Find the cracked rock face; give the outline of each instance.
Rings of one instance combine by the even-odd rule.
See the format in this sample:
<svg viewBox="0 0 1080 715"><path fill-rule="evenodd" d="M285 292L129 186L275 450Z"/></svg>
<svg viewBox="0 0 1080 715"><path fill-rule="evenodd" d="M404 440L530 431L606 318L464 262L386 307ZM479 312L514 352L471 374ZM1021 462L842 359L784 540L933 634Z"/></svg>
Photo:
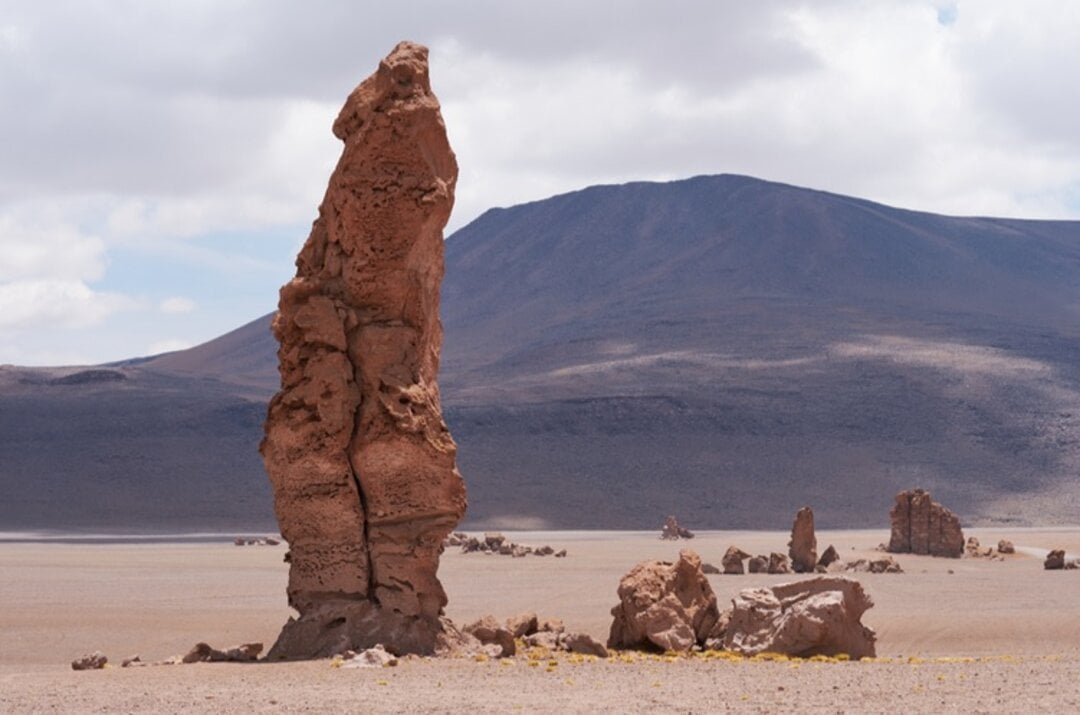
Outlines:
<svg viewBox="0 0 1080 715"><path fill-rule="evenodd" d="M443 264L443 231L453 204L457 166L428 76L427 48L410 43L401 43L380 64L378 70L351 93L332 128L345 145L309 237L298 256L296 277L282 287L273 330L278 340L281 390L271 401L261 451L274 491L276 515L292 554L287 597L301 619L288 623L270 658L299 658L326 655L343 643L357 652L383 642L392 652L433 651L444 628L439 618L448 599L436 575L441 543L465 513L465 487L455 465L456 446L442 418L436 377L443 332L438 314Z"/></svg>
<svg viewBox="0 0 1080 715"><path fill-rule="evenodd" d="M890 510L891 532L888 551L894 553L908 553L957 558L963 554L965 542L958 517L947 508L932 500L929 493L921 489L897 493L895 506Z"/></svg>

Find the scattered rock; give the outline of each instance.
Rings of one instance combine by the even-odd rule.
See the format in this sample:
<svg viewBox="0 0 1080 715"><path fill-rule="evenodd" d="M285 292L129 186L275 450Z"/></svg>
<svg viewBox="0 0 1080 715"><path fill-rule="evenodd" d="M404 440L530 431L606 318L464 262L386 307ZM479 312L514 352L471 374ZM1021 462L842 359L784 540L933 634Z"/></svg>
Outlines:
<svg viewBox="0 0 1080 715"><path fill-rule="evenodd" d="M988 558L993 556L993 547L982 548L978 539L972 536L967 539L965 546L965 556L976 558Z"/></svg>
<svg viewBox="0 0 1080 715"><path fill-rule="evenodd" d="M707 641L719 621L716 598L702 570L700 556L688 549L683 549L675 563L655 561L640 563L622 578L618 587L619 604L612 609L613 620L607 646L611 648L627 648L685 652Z"/></svg>
<svg viewBox="0 0 1080 715"><path fill-rule="evenodd" d="M92 653L76 659L71 662L71 668L77 671L103 669L108 662L107 657L98 650Z"/></svg>
<svg viewBox="0 0 1080 715"><path fill-rule="evenodd" d="M897 493L895 505L890 512L891 534L887 551L894 553L908 553L958 558L963 554L965 542L958 517L948 509L932 500L929 493L921 489Z"/></svg>
<svg viewBox="0 0 1080 715"><path fill-rule="evenodd" d="M791 572L787 556L781 553L774 552L770 554L767 570L768 574L787 574Z"/></svg>
<svg viewBox="0 0 1080 715"><path fill-rule="evenodd" d="M678 539L690 539L694 538L694 534L690 530L680 526L675 516L669 515L666 519L661 532L661 539L677 540Z"/></svg>
<svg viewBox="0 0 1080 715"><path fill-rule="evenodd" d="M724 574L744 574L743 561L751 556L735 546L730 546L725 553L721 560Z"/></svg>
<svg viewBox="0 0 1080 715"><path fill-rule="evenodd" d="M392 667L397 665L398 661L397 657L385 650L382 644L376 644L375 646L358 653L353 653L343 660L341 667L346 668L371 668Z"/></svg>
<svg viewBox="0 0 1080 715"><path fill-rule="evenodd" d="M769 566L769 558L762 555L758 555L750 558L747 564L747 569L749 573L767 573Z"/></svg>
<svg viewBox="0 0 1080 715"><path fill-rule="evenodd" d="M465 486L455 465L456 446L442 416L436 375L443 334L438 314L440 285L444 269L442 232L453 206L457 167L435 96L430 91L427 49L403 41L379 64L378 70L351 93L332 127L344 146L309 236L296 260L296 276L282 287L273 329L277 342L281 389L270 401L261 451L273 490L276 514L292 555L287 591L289 604L301 614L285 625L269 656L270 660L324 657L345 639L355 651L381 644L394 653L434 653L460 634L441 616L448 599L436 575L442 543L466 511Z"/></svg>
<svg viewBox="0 0 1080 715"><path fill-rule="evenodd" d="M535 548L518 544L510 541L502 534L485 534L483 538L471 537L463 533L458 532L447 537L442 544L444 548L451 546L460 546L462 553L477 553L501 555L521 558L528 555L547 556L552 555L559 559L567 557L567 549L556 551L550 544Z"/></svg>
<svg viewBox="0 0 1080 715"><path fill-rule="evenodd" d="M589 655L593 655L602 658L607 658L609 654L606 648L600 643L587 634L577 633L569 633L563 635L560 640L560 645L570 652Z"/></svg>
<svg viewBox="0 0 1080 715"><path fill-rule="evenodd" d="M263 648L263 643L250 643L232 647L223 651L215 649L206 643L200 641L187 654L180 659L180 663L187 664L201 662L254 662Z"/></svg>
<svg viewBox="0 0 1080 715"><path fill-rule="evenodd" d="M496 657L509 657L514 655L516 651L515 638L513 632L503 626L493 617L488 615L475 622L464 627L462 631L475 637L484 645L498 645L500 650Z"/></svg>
<svg viewBox="0 0 1080 715"><path fill-rule="evenodd" d="M141 660L140 655L133 655L122 660L121 666L122 668L147 666L147 664Z"/></svg>
<svg viewBox="0 0 1080 715"><path fill-rule="evenodd" d="M539 627L538 619L536 613L528 612L507 619L505 626L508 631L510 631L514 638L520 638L538 631Z"/></svg>
<svg viewBox="0 0 1080 715"><path fill-rule="evenodd" d="M746 589L734 598L723 642L725 649L748 655L770 652L802 657L846 654L855 659L875 656L875 633L861 623L861 615L874 604L857 580L839 576L820 576L768 588Z"/></svg>
<svg viewBox="0 0 1080 715"><path fill-rule="evenodd" d="M567 549L563 549L558 551L554 554L555 558L565 558L567 555Z"/></svg>
<svg viewBox="0 0 1080 715"><path fill-rule="evenodd" d="M792 568L797 573L808 573L813 572L817 563L816 540L813 511L810 507L802 507L796 514L791 533L791 538L788 545Z"/></svg>
<svg viewBox="0 0 1080 715"><path fill-rule="evenodd" d="M878 559L861 559L845 564L844 569L845 571L876 573L904 573L899 564L891 556Z"/></svg>
<svg viewBox="0 0 1080 715"><path fill-rule="evenodd" d="M715 575L721 573L720 569L714 565L708 562L704 562L702 565L702 571L707 575Z"/></svg>
<svg viewBox="0 0 1080 715"><path fill-rule="evenodd" d="M561 619L551 618L552 619L547 619L541 622L539 626L539 631L544 632L562 633L565 632L565 625Z"/></svg>
<svg viewBox="0 0 1080 715"><path fill-rule="evenodd" d="M833 563L840 560L838 553L834 546L830 545L821 555L817 563L818 566L828 568Z"/></svg>
<svg viewBox="0 0 1080 715"><path fill-rule="evenodd" d="M527 646L543 648L554 650L558 648L561 633L549 631L538 631L538 632L525 636L523 640Z"/></svg>
<svg viewBox="0 0 1080 715"><path fill-rule="evenodd" d="M1065 550L1053 550L1049 552L1044 562L1044 569L1049 570L1057 570L1065 568Z"/></svg>
<svg viewBox="0 0 1080 715"><path fill-rule="evenodd" d="M997 549L1000 554L1015 554L1015 548L1012 542L1004 539L998 542Z"/></svg>

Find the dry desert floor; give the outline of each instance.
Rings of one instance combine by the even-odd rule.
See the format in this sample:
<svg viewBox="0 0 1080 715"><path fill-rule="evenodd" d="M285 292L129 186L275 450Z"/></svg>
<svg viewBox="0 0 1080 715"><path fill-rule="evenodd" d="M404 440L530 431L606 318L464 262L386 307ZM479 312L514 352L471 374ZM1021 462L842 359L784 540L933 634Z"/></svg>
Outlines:
<svg viewBox="0 0 1080 715"><path fill-rule="evenodd" d="M645 656L593 660L562 654L550 658L479 662L469 659L405 659L395 668L352 670L332 667L329 661L279 664L203 664L73 672L68 663L77 656L100 649L114 662L138 653L145 662L187 652L199 640L221 647L252 641L272 642L286 617L284 547L236 547L229 543L31 543L0 540L0 712L643 712L802 712L1067 713L1080 711L1080 571L1046 572L1037 556L1054 547L1080 555L1080 529L967 529L987 546L1007 537L1023 552L1004 561L897 556L904 574L856 574L876 602L863 621L878 632L878 659L871 662L756 661ZM664 542L651 532L524 532L506 534L518 543L568 549L568 558L513 558L448 551L439 571L451 601L447 613L460 624L489 613L502 618L527 610L563 619L568 627L605 640L618 579L639 560L673 558L679 549L690 547L714 564L732 543L751 553L786 551L786 532L707 532L690 541ZM846 560L875 555L873 548L889 536L886 531L818 531L819 552L832 543ZM722 605L739 589L799 578L794 576L709 576Z"/></svg>

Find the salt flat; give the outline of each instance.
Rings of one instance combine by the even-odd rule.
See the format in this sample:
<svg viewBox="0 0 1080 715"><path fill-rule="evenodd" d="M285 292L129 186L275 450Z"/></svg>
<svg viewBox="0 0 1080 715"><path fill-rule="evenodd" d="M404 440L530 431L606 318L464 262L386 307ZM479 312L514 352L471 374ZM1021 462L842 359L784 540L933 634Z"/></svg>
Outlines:
<svg viewBox="0 0 1080 715"><path fill-rule="evenodd" d="M150 661L186 652L197 640L224 646L255 639L270 644L286 618L284 547L236 547L229 543L0 543L0 711L202 711L226 709L292 711L355 709L377 711L647 711L732 709L750 711L880 711L894 709L902 696L905 708L971 712L1066 711L1080 708L1080 597L1080 571L1046 572L1039 558L1021 553L1004 561L897 556L904 574L857 574L876 603L863 620L878 632L878 653L892 662L867 664L737 664L698 660L576 664L564 661L551 669L460 660L412 661L376 673L331 669L327 663L179 666L75 673L67 665L75 656L101 649L115 662L135 653ZM703 532L693 541L667 542L641 532L506 532L514 542L568 549L567 559L445 553L440 574L450 596L449 615L460 624L489 612L501 618L526 610L564 619L568 627L605 639L619 577L641 559L672 559L680 548L691 548L715 564L731 543L751 553L786 551L786 532ZM1080 553L1080 529L966 529L986 546L1004 537L1036 553L1057 547ZM845 560L868 556L889 535L883 530L818 532L819 551L833 543ZM710 576L722 605L741 588L780 582L796 576Z"/></svg>

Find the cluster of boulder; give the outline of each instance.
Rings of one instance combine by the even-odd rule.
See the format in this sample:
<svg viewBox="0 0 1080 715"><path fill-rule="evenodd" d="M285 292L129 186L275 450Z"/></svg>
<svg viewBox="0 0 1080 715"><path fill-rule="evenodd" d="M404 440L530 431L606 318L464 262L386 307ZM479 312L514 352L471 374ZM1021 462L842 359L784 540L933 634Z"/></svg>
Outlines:
<svg viewBox="0 0 1080 715"><path fill-rule="evenodd" d="M874 604L857 581L841 576L820 576L768 588L746 589L733 598L730 608L722 611L703 571L700 557L691 550L682 550L676 562L643 562L623 577L618 588L619 603L612 609L613 620L607 647L686 652L696 648L728 650L746 655L770 652L802 657L845 654L852 658L872 657L875 653L875 633L861 623L861 615Z"/></svg>
<svg viewBox="0 0 1080 715"><path fill-rule="evenodd" d="M805 573L834 573L845 571L880 573L902 573L902 569L896 561L890 557L875 559L861 559L851 562L842 562L835 547L831 545L818 557L813 511L810 507L803 507L796 514L791 533L787 555L777 552L753 556L734 546L728 548L721 560L723 574L765 573L772 574ZM704 564L704 573L721 573L720 569Z"/></svg>
<svg viewBox="0 0 1080 715"><path fill-rule="evenodd" d="M149 663L142 661L139 655L130 656L122 661L121 668L135 667L185 664L204 662L255 662L263 649L263 643L248 643L221 650L215 648L204 642L197 643L185 656L176 656L160 661ZM72 670L94 670L106 668L109 659L99 650L71 661Z"/></svg>
<svg viewBox="0 0 1080 715"><path fill-rule="evenodd" d="M540 621L535 613L525 613L501 623L491 616L486 616L464 627L463 632L476 639L481 644L480 653L493 657L502 658L515 656L519 642L526 647L565 651L604 658L608 657L608 651L603 645L585 633L567 632L561 620L555 619Z"/></svg>
<svg viewBox="0 0 1080 715"><path fill-rule="evenodd" d="M1057 549L1049 552L1044 562L1044 569L1049 570L1071 570L1080 569L1080 560L1077 559L1067 560L1065 550Z"/></svg>
<svg viewBox="0 0 1080 715"><path fill-rule="evenodd" d="M563 549L557 551L549 545L537 547L524 546L507 540L502 533L485 533L483 537L471 537L464 533L454 532L443 541L444 548L455 546L461 547L461 553L480 553L510 556L516 558L524 557L529 555L540 556L553 556L557 558L563 558L567 556L567 551Z"/></svg>
<svg viewBox="0 0 1080 715"><path fill-rule="evenodd" d="M669 515L665 521L661 528L661 539L666 540L691 539L695 536L692 531L679 525L678 521L674 515Z"/></svg>
<svg viewBox="0 0 1080 715"><path fill-rule="evenodd" d="M232 540L235 546L276 546L281 543L280 539L272 537L264 537L260 538L252 537L236 537Z"/></svg>

